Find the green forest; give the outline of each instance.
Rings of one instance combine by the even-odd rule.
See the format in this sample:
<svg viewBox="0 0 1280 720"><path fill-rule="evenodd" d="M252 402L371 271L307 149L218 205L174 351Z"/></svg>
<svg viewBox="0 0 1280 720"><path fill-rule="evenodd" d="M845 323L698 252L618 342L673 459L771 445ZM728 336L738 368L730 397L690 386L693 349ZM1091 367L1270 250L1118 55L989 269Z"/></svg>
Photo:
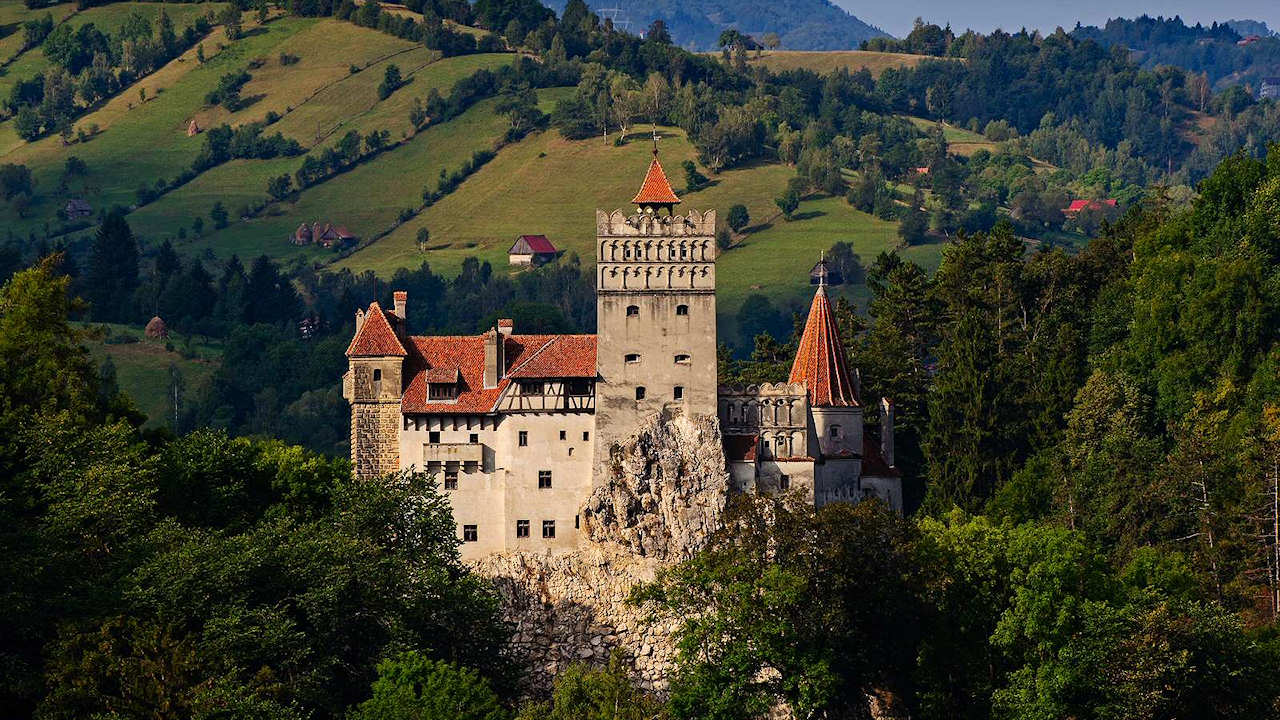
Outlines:
<svg viewBox="0 0 1280 720"><path fill-rule="evenodd" d="M1280 106L1245 87L1260 55L1191 56L1200 41L1238 46L1235 30L1146 18L1051 34L963 33L921 22L905 40L873 39L869 49L931 56L880 71L772 70L752 62L754 40L726 32L715 55L683 51L660 20L641 37L618 30L573 0L558 15L534 0L410 1L401 12L374 3L240 0L181 17L129 11L118 28L22 20L0 42L15 41L0 132L23 130L14 147L61 141L55 164L0 163L6 234L0 242L0 683L0 706L11 717L100 719L609 720L899 717L938 718L1250 719L1280 716ZM902 516L875 501L812 508L792 497L732 496L726 521L701 550L634 589L629 604L675 622L676 664L664 694L642 689L620 654L604 665L574 664L534 694L497 587L460 560L454 520L434 477L401 472L371 484L351 478L349 408L338 387L357 309L407 290L412 333L476 333L509 316L524 333L592 332L596 324L591 259L571 252L542 268L512 273L470 255L454 267L428 259L382 274L334 264L360 256L353 246L286 254L191 249L190 240L256 219L411 142L365 126L309 146L259 121L207 128L175 178L115 178L112 162L83 160L117 128L76 138L77 123L193 47L214 31L252 40L289 21L319 18L454 58L488 52L512 62L474 70L404 106L414 132L480 113L501 120L495 142L411 193L401 224L450 196L506 150L538 137L626 146L657 125L683 133L697 159L667 168L682 197L709 192L733 172L784 167L769 219L743 205L720 208L722 258L746 252L772 227L802 226L811 203L825 200L896 224L897 247L864 258L839 239L825 253L850 284L834 303L840 330L865 398L891 397L907 510ZM718 374L725 384L785 381L795 354L804 308L764 290L749 292L721 337ZM190 209L174 228L142 233L146 209L217 171L278 162L253 205ZM150 318L162 317L170 337L151 340L169 368L153 381L158 409L144 414L112 352L135 345ZM138 196L73 218L61 209L64 189L125 182ZM240 72L220 75L209 108L254 101ZM375 73L379 100L395 99L409 81L395 64ZM38 50L50 66L28 77L23 55ZM1079 214L1062 212L1071 199L1098 201ZM31 1L33 14L71 8Z"/></svg>

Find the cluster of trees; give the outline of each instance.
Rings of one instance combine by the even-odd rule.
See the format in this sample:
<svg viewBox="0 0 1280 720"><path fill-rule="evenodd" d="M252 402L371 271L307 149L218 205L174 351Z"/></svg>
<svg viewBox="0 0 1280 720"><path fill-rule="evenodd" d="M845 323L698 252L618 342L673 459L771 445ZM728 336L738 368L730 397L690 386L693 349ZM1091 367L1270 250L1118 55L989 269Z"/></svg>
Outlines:
<svg viewBox="0 0 1280 720"><path fill-rule="evenodd" d="M410 17L383 10L378 3L356 3L351 0L343 0L339 3L328 0L290 0L288 6L291 12L305 16L332 16L399 37L421 43L428 48L439 51L445 56L465 55L480 52L501 52L507 50L500 37L486 34L478 40L473 35L453 29L442 20L447 18L466 25L471 19L471 12L466 2L413 2L408 5L423 14L423 21L417 21Z"/></svg>
<svg viewBox="0 0 1280 720"><path fill-rule="evenodd" d="M27 47L39 45L52 66L41 75L17 80L11 89L4 108L12 115L15 130L22 139L31 140L51 132L59 132L69 140L75 118L161 66L198 42L211 28L211 17L199 18L179 34L165 10L161 9L154 24L141 13L132 12L115 34L106 34L89 22L74 29L70 23L54 25L51 17L29 22L24 27L24 42Z"/></svg>
<svg viewBox="0 0 1280 720"><path fill-rule="evenodd" d="M179 431L213 426L237 434L259 433L283 438L335 456L349 454L349 413L335 381L345 370L344 351L354 331L353 309L377 300L389 304L392 288L409 290L411 326L415 333L470 333L482 331L499 316L515 318L524 332L589 332L595 325L593 283L576 256L512 278L470 258L454 280L433 273L426 263L414 271L402 270L386 282L369 273L356 276L348 272L318 274L306 266L287 271L264 256L245 264L235 257L213 266L199 259L182 259L167 240L145 255L122 213L109 212L85 248L73 243L59 266L71 276L71 290L89 303L82 317L95 322L141 324L158 315L176 336L212 338L222 346L222 359L210 384L187 388L181 376L172 377L165 421ZM7 273L21 266L25 254L8 244L0 255L0 269ZM211 215L215 224L228 213L216 207Z"/></svg>
<svg viewBox="0 0 1280 720"><path fill-rule="evenodd" d="M1263 78L1274 75L1274 69L1280 61L1280 39L1267 32L1257 32L1259 38L1243 45L1236 44L1244 38L1240 31L1229 24L1220 24L1187 26L1179 16L1154 18L1144 15L1133 19L1116 18L1108 20L1103 27L1077 25L1071 34L1082 39L1091 39L1107 47L1116 45L1141 52L1141 63L1144 68L1154 68L1160 65L1173 65L1201 74L1202 89L1207 92L1210 87L1230 76L1237 82L1244 80L1255 84Z"/></svg>
<svg viewBox="0 0 1280 720"><path fill-rule="evenodd" d="M894 397L896 457L920 509L911 521L866 504L811 511L772 501L749 502L703 555L665 574L641 596L685 618L670 710L677 717L752 717L781 701L798 716L842 715L871 695L921 717L1263 717L1279 710L1280 504L1280 376L1278 372L1280 149L1277 145L1265 162L1240 156L1221 164L1189 207L1177 210L1156 194L1076 255L1046 249L1030 254L1005 225L954 242L935 276L893 255L883 255L866 271L873 298L865 322L839 301L835 315L862 378L864 397ZM795 348L762 335L750 360L721 362L728 381L783 380Z"/></svg>

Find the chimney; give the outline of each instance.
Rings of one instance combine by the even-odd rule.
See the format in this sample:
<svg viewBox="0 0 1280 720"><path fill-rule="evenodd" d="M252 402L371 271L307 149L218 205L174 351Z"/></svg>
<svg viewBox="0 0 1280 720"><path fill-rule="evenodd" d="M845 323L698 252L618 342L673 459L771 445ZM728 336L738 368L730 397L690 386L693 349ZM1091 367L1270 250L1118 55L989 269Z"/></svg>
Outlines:
<svg viewBox="0 0 1280 720"><path fill-rule="evenodd" d="M882 455L886 463L891 467L895 466L894 449L894 407L890 398L881 398L881 423L880 434Z"/></svg>
<svg viewBox="0 0 1280 720"><path fill-rule="evenodd" d="M403 321L407 320L407 291L396 291L393 293L394 307L394 314Z"/></svg>
<svg viewBox="0 0 1280 720"><path fill-rule="evenodd" d="M497 326L500 332L506 335L510 335L514 333L513 325L514 327L513 319L507 318L498 319Z"/></svg>
<svg viewBox="0 0 1280 720"><path fill-rule="evenodd" d="M484 365L483 386L487 389L497 388L498 383L505 372L505 335L495 327L484 334Z"/></svg>
<svg viewBox="0 0 1280 720"><path fill-rule="evenodd" d="M362 326L365 319L365 313L363 309L358 308L355 312L355 332L358 334Z"/></svg>

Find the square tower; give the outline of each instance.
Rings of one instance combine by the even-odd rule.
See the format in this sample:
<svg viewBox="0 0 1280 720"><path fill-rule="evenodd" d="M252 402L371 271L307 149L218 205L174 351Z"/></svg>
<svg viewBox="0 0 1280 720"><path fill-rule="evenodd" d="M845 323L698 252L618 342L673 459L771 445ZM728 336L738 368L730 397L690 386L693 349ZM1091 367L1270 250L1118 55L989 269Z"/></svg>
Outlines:
<svg viewBox="0 0 1280 720"><path fill-rule="evenodd" d="M717 351L715 288L715 211L674 215L673 208L677 200L655 155L642 188L634 199L636 214L597 211L597 360L595 460L598 478L607 477L613 444L630 436L643 418L666 411L715 416L717 405Z"/></svg>

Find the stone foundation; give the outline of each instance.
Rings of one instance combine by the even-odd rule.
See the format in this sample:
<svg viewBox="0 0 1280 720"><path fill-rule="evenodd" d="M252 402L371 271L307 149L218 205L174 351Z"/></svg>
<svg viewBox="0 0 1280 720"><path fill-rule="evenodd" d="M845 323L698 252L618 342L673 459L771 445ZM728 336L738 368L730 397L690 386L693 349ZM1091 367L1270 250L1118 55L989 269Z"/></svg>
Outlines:
<svg viewBox="0 0 1280 720"><path fill-rule="evenodd" d="M610 448L609 476L597 486L581 510L583 547L567 554L501 553L476 561L476 570L495 581L503 600L504 615L515 626L515 645L529 671L528 690L532 695L546 694L555 675L575 661L602 664L616 648L628 661L640 686L663 693L675 656L671 638L680 620L653 614L652 608L631 606L626 602L635 584L651 581L659 569L693 555L720 525L729 485L716 418L677 415L649 417L629 439Z"/></svg>

